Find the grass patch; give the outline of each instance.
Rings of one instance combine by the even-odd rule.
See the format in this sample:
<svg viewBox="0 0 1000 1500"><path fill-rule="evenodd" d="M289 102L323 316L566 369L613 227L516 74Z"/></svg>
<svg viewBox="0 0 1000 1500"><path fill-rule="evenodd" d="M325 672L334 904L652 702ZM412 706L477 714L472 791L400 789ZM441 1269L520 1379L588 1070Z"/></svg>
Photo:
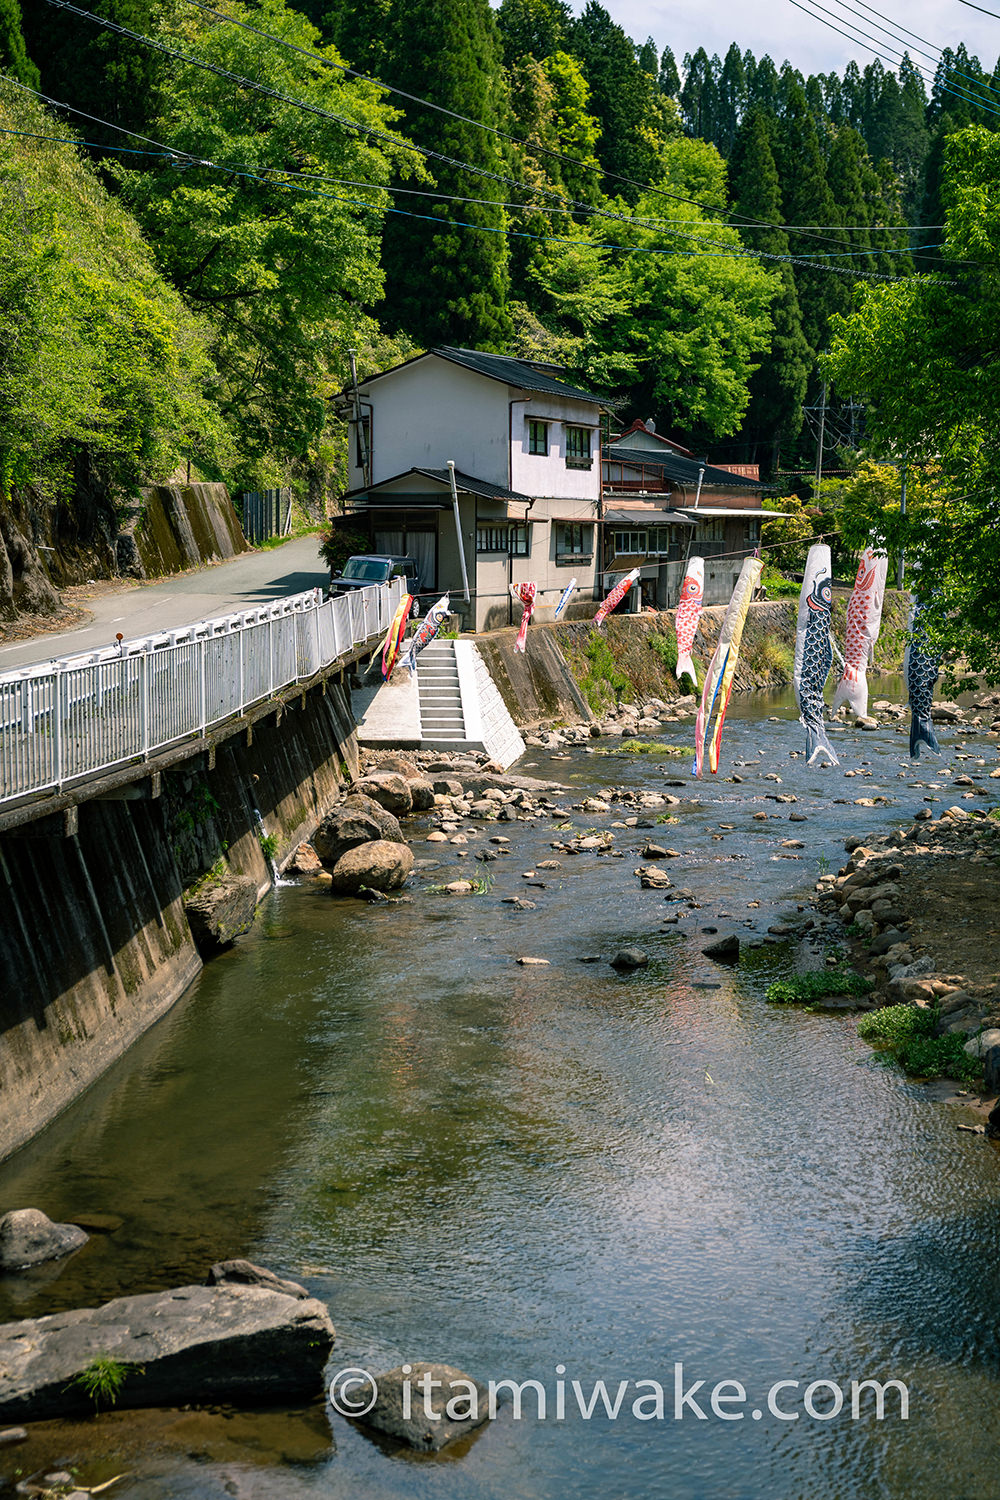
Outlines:
<svg viewBox="0 0 1000 1500"><path fill-rule="evenodd" d="M748 646L746 653L746 663L752 670L787 681L792 679L794 667L794 649L782 640L774 636L765 636Z"/></svg>
<svg viewBox="0 0 1000 1500"><path fill-rule="evenodd" d="M615 705L631 687L630 679L619 669L605 635L593 631L584 652L588 665L581 686L592 711L599 715L604 708Z"/></svg>
<svg viewBox="0 0 1000 1500"><path fill-rule="evenodd" d="M690 748L665 743L661 741L647 741L631 738L622 742L620 746L607 749L602 753L617 755L648 755L681 756L691 754Z"/></svg>
<svg viewBox="0 0 1000 1500"><path fill-rule="evenodd" d="M798 598L801 591L801 584L795 580L787 579L775 568L768 566L763 570L761 581L769 599L792 598Z"/></svg>
<svg viewBox="0 0 1000 1500"><path fill-rule="evenodd" d="M773 1003L796 1004L809 1004L828 996L845 994L862 997L873 988L873 982L848 969L825 969L811 971L771 984L766 991L766 999Z"/></svg>
<svg viewBox="0 0 1000 1500"><path fill-rule="evenodd" d="M81 1388L94 1403L95 1411L99 1411L101 1407L110 1408L115 1406L129 1373L144 1373L142 1367L124 1362L108 1356L97 1356L68 1383Z"/></svg>
<svg viewBox="0 0 1000 1500"><path fill-rule="evenodd" d="M963 1049L967 1038L963 1033L938 1037L932 1034L936 1027L939 1012L910 1005L897 1005L879 1008L863 1018L858 1025L858 1035L864 1040L883 1049L886 1059L897 1061L908 1075L921 1078L950 1077L963 1081L971 1081L982 1074L982 1066L979 1060L968 1056Z"/></svg>
<svg viewBox="0 0 1000 1500"><path fill-rule="evenodd" d="M264 835L259 835L258 841L265 860L273 862L278 851L279 840L276 834L266 834Z"/></svg>

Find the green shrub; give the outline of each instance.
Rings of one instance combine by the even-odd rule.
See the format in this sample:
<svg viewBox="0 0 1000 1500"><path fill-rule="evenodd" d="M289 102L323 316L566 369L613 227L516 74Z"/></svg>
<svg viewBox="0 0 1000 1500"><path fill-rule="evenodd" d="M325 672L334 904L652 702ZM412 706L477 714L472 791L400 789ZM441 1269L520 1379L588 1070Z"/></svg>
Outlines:
<svg viewBox="0 0 1000 1500"><path fill-rule="evenodd" d="M671 672L675 671L677 664L677 649L676 638L673 634L651 633L649 637L649 647L660 660L665 668Z"/></svg>
<svg viewBox="0 0 1000 1500"><path fill-rule="evenodd" d="M864 978L852 970L842 969L812 970L772 984L766 990L766 1000L778 1003L796 1003L807 1004L830 995L846 994L856 996L865 996L873 986L873 981Z"/></svg>
<svg viewBox="0 0 1000 1500"><path fill-rule="evenodd" d="M785 598L797 598L801 590L801 584L795 580L787 579L773 566L766 566L763 572L761 582L767 593L768 597L772 599Z"/></svg>
<svg viewBox="0 0 1000 1500"><path fill-rule="evenodd" d="M619 670L606 637L594 630L585 648L585 655L589 665L581 684L591 710L598 714L605 708L618 701L631 685L628 677Z"/></svg>
<svg viewBox="0 0 1000 1500"><path fill-rule="evenodd" d="M983 1070L981 1060L968 1056L964 1051L965 1036L956 1034L940 1037L917 1037L903 1044L896 1052L896 1058L908 1075L925 1078L947 1076L963 1081L970 1081L980 1076Z"/></svg>
<svg viewBox="0 0 1000 1500"><path fill-rule="evenodd" d="M886 1056L897 1061L908 1075L923 1078L952 1077L966 1082L976 1078L982 1073L981 1061L966 1055L964 1051L965 1035L933 1036L939 1013L912 1005L898 1005L879 1008L863 1018L858 1025L858 1035L864 1040L884 1048Z"/></svg>
<svg viewBox="0 0 1000 1500"><path fill-rule="evenodd" d="M912 1005L894 1005L878 1008L862 1018L858 1025L858 1034L863 1040L897 1046L902 1045L914 1039L929 1037L934 1030L935 1022L935 1013Z"/></svg>

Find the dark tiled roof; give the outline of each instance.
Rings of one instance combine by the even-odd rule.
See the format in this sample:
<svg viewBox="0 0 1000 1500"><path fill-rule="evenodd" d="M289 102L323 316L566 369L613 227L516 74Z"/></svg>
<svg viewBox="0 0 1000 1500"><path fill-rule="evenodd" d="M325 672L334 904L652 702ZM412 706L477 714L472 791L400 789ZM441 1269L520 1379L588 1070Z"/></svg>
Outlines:
<svg viewBox="0 0 1000 1500"><path fill-rule="evenodd" d="M603 399L559 380L529 362L508 356L439 345L429 352L473 371L488 378L526 390L585 401L600 406L604 405Z"/></svg>
<svg viewBox="0 0 1000 1500"><path fill-rule="evenodd" d="M489 500L522 502L527 504L531 502L531 497L468 475L456 469L455 473L457 489ZM431 479L450 489L449 472L447 468L439 469L414 467L375 484L353 490L344 495L344 501L362 500L407 477L418 474Z"/></svg>
<svg viewBox="0 0 1000 1500"><path fill-rule="evenodd" d="M531 497L468 475L455 469L456 484L458 489L485 499L531 503ZM449 471L445 469L418 468L410 472L416 472L437 480L450 487Z"/></svg>
<svg viewBox="0 0 1000 1500"><path fill-rule="evenodd" d="M699 470L704 467L703 486L759 491L764 488L760 483L740 475L669 452L655 453L647 450L618 448L603 455L605 462L624 464L629 467L641 465L658 471L670 478L689 486L697 487Z"/></svg>

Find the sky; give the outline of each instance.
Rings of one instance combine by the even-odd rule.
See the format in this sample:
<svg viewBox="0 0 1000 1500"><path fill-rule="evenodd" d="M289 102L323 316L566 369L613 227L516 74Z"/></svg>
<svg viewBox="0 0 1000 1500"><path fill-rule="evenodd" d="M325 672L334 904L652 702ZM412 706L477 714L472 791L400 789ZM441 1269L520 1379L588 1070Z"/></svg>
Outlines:
<svg viewBox="0 0 1000 1500"><path fill-rule="evenodd" d="M641 43L651 34L659 49L669 43L679 61L699 46L723 56L732 41L759 56L768 52L778 66L787 58L803 73L840 70L852 56L862 66L873 59L872 51L841 36L813 16L806 15L788 0L715 0L707 5L689 0L601 0L605 8L633 39ZM935 52L963 41L990 71L1000 55L1000 21L952 0L866 0L879 15L864 11L859 0L818 0L831 14L823 18L833 24L837 14L844 18L845 28L863 28L892 46L875 25L903 27L925 39L924 44L910 40L914 49L922 45L932 58L912 54L915 60L933 72ZM982 4L1000 14L1000 0L981 0ZM583 9L583 0L571 0L575 14ZM882 60L888 65L893 59L888 50Z"/></svg>

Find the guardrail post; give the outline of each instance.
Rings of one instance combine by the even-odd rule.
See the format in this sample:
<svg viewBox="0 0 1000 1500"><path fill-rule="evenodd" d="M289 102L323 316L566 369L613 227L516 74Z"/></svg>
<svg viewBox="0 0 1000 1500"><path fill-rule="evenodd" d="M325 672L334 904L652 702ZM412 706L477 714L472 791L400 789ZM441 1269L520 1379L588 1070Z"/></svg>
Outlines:
<svg viewBox="0 0 1000 1500"><path fill-rule="evenodd" d="M63 712L65 695L63 685L65 678L63 671L57 663L54 668L54 675L52 701L52 728L54 743L54 773L56 789L61 788L63 777Z"/></svg>
<svg viewBox="0 0 1000 1500"><path fill-rule="evenodd" d="M149 687L150 653L145 649L139 658L140 683L141 731L141 747L144 760L148 758L150 746L149 725Z"/></svg>
<svg viewBox="0 0 1000 1500"><path fill-rule="evenodd" d="M198 653L199 703L199 726L203 736L206 728L206 661L205 638L196 641Z"/></svg>

